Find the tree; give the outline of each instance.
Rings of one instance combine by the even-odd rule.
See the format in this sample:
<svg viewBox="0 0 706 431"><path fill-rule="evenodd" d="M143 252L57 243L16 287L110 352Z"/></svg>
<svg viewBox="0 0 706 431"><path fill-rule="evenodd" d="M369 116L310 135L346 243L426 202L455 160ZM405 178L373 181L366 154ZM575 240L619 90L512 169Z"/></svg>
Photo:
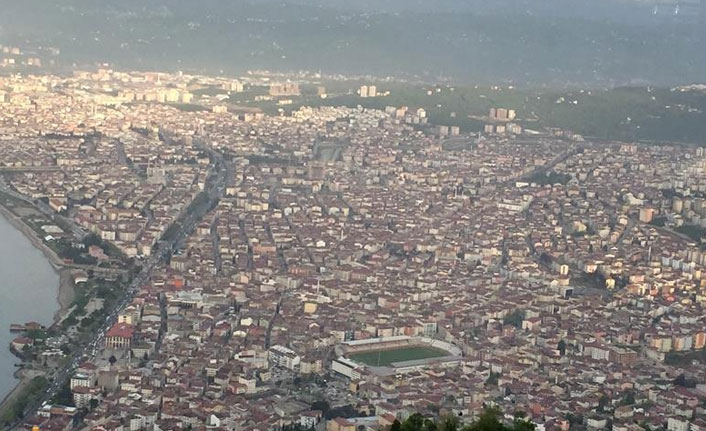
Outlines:
<svg viewBox="0 0 706 431"><path fill-rule="evenodd" d="M472 424L467 430L470 431L507 431L503 425L498 419L501 414L500 410L496 408L488 408L481 414L477 421Z"/></svg>
<svg viewBox="0 0 706 431"><path fill-rule="evenodd" d="M568 422L569 422L571 426L575 426L582 425L584 420L583 416L579 415L576 415L569 413L566 418Z"/></svg>
<svg viewBox="0 0 706 431"><path fill-rule="evenodd" d="M65 406L70 406L70 407L74 406L73 394L70 387L70 382L68 379L61 387L54 399L54 403Z"/></svg>
<svg viewBox="0 0 706 431"><path fill-rule="evenodd" d="M563 339L561 340L560 340L557 347L559 351L561 356L565 356L566 352L566 343Z"/></svg>
<svg viewBox="0 0 706 431"><path fill-rule="evenodd" d="M503 319L503 323L506 325L511 325L517 328L522 328L522 323L525 317L525 312L522 310L516 309L507 315Z"/></svg>
<svg viewBox="0 0 706 431"><path fill-rule="evenodd" d="M485 386L497 386L498 384L499 379L500 375L499 373L491 372L485 383Z"/></svg>
<svg viewBox="0 0 706 431"><path fill-rule="evenodd" d="M350 418L360 416L365 416L365 414L357 411L351 404L338 407L334 408L328 411L325 415L325 419L331 419L339 417L346 418Z"/></svg>
<svg viewBox="0 0 706 431"><path fill-rule="evenodd" d="M629 406L630 405L634 405L636 402L635 395L634 391L628 391L623 399L621 403L621 405L625 405Z"/></svg>
<svg viewBox="0 0 706 431"><path fill-rule="evenodd" d="M401 426L401 431L420 431L424 425L425 418L419 413L415 413L408 418Z"/></svg>
<svg viewBox="0 0 706 431"><path fill-rule="evenodd" d="M139 363L139 367L142 368L146 367L149 360L148 354L145 352L141 359Z"/></svg>
<svg viewBox="0 0 706 431"><path fill-rule="evenodd" d="M688 388L692 388L696 387L696 381L687 378L684 373L683 373L674 379L673 384L677 386L687 387Z"/></svg>
<svg viewBox="0 0 706 431"><path fill-rule="evenodd" d="M439 431L458 431L459 427L459 421L457 417L452 415L449 415L444 418L439 427Z"/></svg>
<svg viewBox="0 0 706 431"><path fill-rule="evenodd" d="M109 361L109 362L111 366L115 364L117 362L117 358L113 355L111 355L108 361Z"/></svg>
<svg viewBox="0 0 706 431"><path fill-rule="evenodd" d="M330 411L330 406L328 402L324 400L319 400L321 401L315 401L315 402L311 404L311 410L316 410L320 411L324 414L328 413L329 409Z"/></svg>
<svg viewBox="0 0 706 431"><path fill-rule="evenodd" d="M535 431L536 427L535 424L532 423L521 418L515 418L514 423L513 421L512 431Z"/></svg>
<svg viewBox="0 0 706 431"><path fill-rule="evenodd" d="M102 245L102 241L100 237L96 234L94 233L90 233L84 237L82 242L86 247L95 246L100 246Z"/></svg>
<svg viewBox="0 0 706 431"><path fill-rule="evenodd" d="M422 431L438 431L438 427L436 423L432 420L428 419L426 419Z"/></svg>
<svg viewBox="0 0 706 431"><path fill-rule="evenodd" d="M599 412L604 412L606 407L607 407L610 402L610 400L604 393L599 400L597 410Z"/></svg>
<svg viewBox="0 0 706 431"><path fill-rule="evenodd" d="M500 410L493 408L489 408L484 411L475 422L468 426L461 428L458 417L450 415L442 419L438 422L425 418L419 414L414 414L401 424L396 420L392 425L389 431L397 430L398 431L535 431L535 425L525 419L525 412L515 412L515 418L510 427L499 421L502 416Z"/></svg>

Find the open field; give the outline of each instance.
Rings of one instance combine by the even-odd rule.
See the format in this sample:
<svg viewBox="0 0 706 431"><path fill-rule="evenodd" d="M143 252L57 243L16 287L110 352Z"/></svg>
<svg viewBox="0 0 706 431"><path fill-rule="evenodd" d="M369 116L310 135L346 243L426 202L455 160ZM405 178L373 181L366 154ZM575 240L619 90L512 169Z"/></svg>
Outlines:
<svg viewBox="0 0 706 431"><path fill-rule="evenodd" d="M370 351L351 355L349 359L361 363L371 366L389 366L393 363L434 358L447 356L450 354L442 350L429 347L418 346L406 347L397 349Z"/></svg>

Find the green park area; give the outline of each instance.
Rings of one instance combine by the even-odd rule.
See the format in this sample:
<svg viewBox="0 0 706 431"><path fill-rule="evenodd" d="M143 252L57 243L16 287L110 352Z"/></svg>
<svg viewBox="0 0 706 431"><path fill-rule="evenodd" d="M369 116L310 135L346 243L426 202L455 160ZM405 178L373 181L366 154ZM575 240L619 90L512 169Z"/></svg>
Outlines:
<svg viewBox="0 0 706 431"><path fill-rule="evenodd" d="M303 106L341 106L383 109L387 106L407 106L412 109L424 108L431 124L457 126L464 132L480 132L491 107L502 107L516 110L518 123L526 128L538 130L548 127L567 129L590 138L651 143L676 143L704 145L706 132L706 92L697 90L641 87L624 87L597 89L554 90L505 87L477 87L390 82L340 81L322 81L301 86L302 96L293 98L292 105L278 106L276 100L256 101L254 96L266 93L265 87L248 87L245 92L231 95L230 103L236 106L258 108L269 114L277 115L280 110L286 114ZM362 99L355 93L361 84L374 84L381 93L389 91L389 95ZM329 93L325 100L315 94L318 85L325 87ZM202 91L216 90L208 88Z"/></svg>
<svg viewBox="0 0 706 431"><path fill-rule="evenodd" d="M17 393L12 395L0 413L0 427L13 423L17 419L21 418L24 413L25 408L30 404L36 401L48 384L47 378L41 376L37 376L25 384L22 384Z"/></svg>
<svg viewBox="0 0 706 431"><path fill-rule="evenodd" d="M450 355L442 350L429 347L415 346L396 349L382 350L365 352L351 355L349 358L353 361L371 366L389 366L393 363L443 357Z"/></svg>

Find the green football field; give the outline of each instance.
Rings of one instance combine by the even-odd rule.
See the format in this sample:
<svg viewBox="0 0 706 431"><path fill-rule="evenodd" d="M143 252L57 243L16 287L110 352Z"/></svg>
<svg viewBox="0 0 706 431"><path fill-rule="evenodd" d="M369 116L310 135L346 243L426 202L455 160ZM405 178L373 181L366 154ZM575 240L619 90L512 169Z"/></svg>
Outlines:
<svg viewBox="0 0 706 431"><path fill-rule="evenodd" d="M371 366L388 366L393 363L441 357L450 355L449 353L442 350L429 347L424 347L419 346L415 347L408 347L396 349L373 351L355 354L351 355L348 359Z"/></svg>

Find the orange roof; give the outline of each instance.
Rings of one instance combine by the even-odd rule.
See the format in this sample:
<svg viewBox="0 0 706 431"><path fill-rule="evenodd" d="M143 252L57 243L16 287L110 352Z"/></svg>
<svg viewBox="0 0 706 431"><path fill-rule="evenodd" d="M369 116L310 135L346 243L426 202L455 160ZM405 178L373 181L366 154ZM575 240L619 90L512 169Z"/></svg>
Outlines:
<svg viewBox="0 0 706 431"><path fill-rule="evenodd" d="M131 339L134 334L134 326L124 323L117 323L110 329L106 335L106 338L115 338L113 337Z"/></svg>

